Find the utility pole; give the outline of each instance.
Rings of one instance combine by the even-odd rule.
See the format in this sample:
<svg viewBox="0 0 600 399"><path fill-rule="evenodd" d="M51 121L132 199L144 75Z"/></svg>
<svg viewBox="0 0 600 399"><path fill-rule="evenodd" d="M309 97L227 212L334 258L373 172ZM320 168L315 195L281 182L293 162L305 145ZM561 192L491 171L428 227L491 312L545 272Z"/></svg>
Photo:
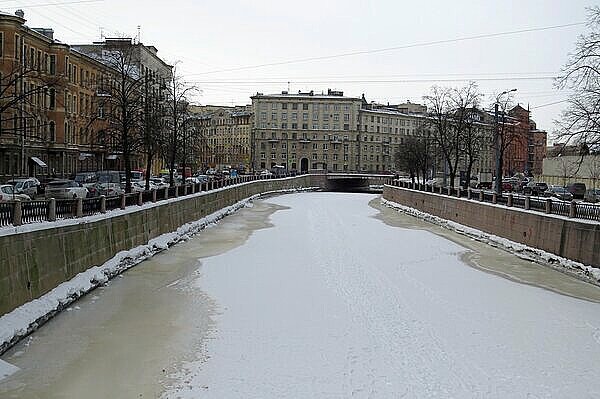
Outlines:
<svg viewBox="0 0 600 399"><path fill-rule="evenodd" d="M502 181L503 159L504 133L505 115L504 109L502 111L502 131L500 131L499 120L499 102L501 96L517 91L516 87L515 89L508 90L501 93L497 96L494 106L494 121L495 119L494 127L495 163L495 170L496 178L494 186L494 190L497 195L502 195ZM508 97L504 107L508 103L509 99Z"/></svg>
<svg viewBox="0 0 600 399"><path fill-rule="evenodd" d="M21 168L20 175L24 178L26 174L25 170L26 168L25 151L25 137L26 133L24 121L24 92L25 94L24 85L24 80L23 76L25 72L25 66L24 41L22 37L21 37L19 45L19 92L17 95L19 96L18 119L18 127L20 131L21 141Z"/></svg>
<svg viewBox="0 0 600 399"><path fill-rule="evenodd" d="M495 131L494 132L495 161L495 175L496 177L494 185L494 191L500 196L502 192L502 164L501 143L501 139L499 129L499 119L498 121L499 105L497 100L495 104L494 117L495 122L494 127Z"/></svg>

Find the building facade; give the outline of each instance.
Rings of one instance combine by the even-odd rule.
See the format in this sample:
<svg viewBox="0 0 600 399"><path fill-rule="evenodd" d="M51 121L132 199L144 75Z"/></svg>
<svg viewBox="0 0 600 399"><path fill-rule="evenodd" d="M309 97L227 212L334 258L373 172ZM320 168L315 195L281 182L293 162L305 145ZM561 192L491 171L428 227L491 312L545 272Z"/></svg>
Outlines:
<svg viewBox="0 0 600 399"><path fill-rule="evenodd" d="M191 121L194 131L194 140L198 141L199 155L198 164L204 169L223 169L234 168L241 172L249 169L251 161L251 148L250 143L253 124L253 114L251 105L234 107L216 106L193 106L189 108Z"/></svg>
<svg viewBox="0 0 600 399"><path fill-rule="evenodd" d="M358 144L359 136L360 111L362 102L360 98L346 97L339 91L328 90L327 93L316 94L312 92L293 94L284 91L280 94L266 95L259 93L251 97L254 116L251 145L251 162L253 170L269 169L279 165L288 170L308 171L314 170L349 171L358 170L360 161Z"/></svg>
<svg viewBox="0 0 600 399"><path fill-rule="evenodd" d="M21 11L16 15L0 13L0 79L2 88L0 98L0 178L5 179L17 176L43 176L66 177L79 171L120 168L118 150L112 147L103 133L107 127L107 121L99 108L102 85L114 76L115 71L99 57L54 39L52 28L29 28ZM155 54L151 48L143 51Z"/></svg>

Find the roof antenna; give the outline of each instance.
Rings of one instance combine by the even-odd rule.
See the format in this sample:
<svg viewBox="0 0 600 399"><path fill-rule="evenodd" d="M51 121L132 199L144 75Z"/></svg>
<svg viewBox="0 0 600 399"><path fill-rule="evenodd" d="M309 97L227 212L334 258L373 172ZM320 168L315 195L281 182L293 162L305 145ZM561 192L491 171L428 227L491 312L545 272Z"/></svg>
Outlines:
<svg viewBox="0 0 600 399"><path fill-rule="evenodd" d="M138 44L141 43L141 27L139 24L137 27L137 40Z"/></svg>
<svg viewBox="0 0 600 399"><path fill-rule="evenodd" d="M288 91L287 89L288 93L290 93L290 81L286 82L288 83L288 89L287 87Z"/></svg>
<svg viewBox="0 0 600 399"><path fill-rule="evenodd" d="M100 40L101 42L104 38L104 29L103 27L99 27L100 33Z"/></svg>

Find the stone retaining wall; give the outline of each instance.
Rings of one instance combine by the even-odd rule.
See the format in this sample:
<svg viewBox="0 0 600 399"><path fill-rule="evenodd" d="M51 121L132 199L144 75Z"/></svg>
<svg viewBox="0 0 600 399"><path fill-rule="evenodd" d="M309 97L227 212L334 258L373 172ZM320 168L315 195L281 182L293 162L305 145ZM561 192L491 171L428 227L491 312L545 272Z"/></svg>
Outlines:
<svg viewBox="0 0 600 399"><path fill-rule="evenodd" d="M532 247L537 248L573 260L596 267L600 267L600 224L558 216L548 215L502 206L483 203L477 201L457 198L392 186L385 186L383 195L385 199L449 220Z"/></svg>
<svg viewBox="0 0 600 399"><path fill-rule="evenodd" d="M100 220L72 225L49 227L32 231L0 236L0 316L33 299L37 298L90 267L103 264L119 252L141 245L162 234L174 231L185 223L195 221L253 195L278 190L306 187L325 186L324 176L306 175L293 178L255 181L179 199L115 216L108 214Z"/></svg>

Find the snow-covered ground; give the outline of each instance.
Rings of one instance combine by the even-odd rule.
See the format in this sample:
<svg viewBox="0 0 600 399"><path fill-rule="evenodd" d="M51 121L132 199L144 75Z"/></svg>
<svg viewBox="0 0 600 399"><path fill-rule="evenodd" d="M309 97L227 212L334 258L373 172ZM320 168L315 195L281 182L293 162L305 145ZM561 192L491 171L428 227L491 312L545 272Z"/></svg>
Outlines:
<svg viewBox="0 0 600 399"><path fill-rule="evenodd" d="M316 193L308 195L291 195L268 199L271 203L291 208L272 215L273 228L256 231L243 246L203 260L195 287L207 293L218 304L219 314L200 360L182 364L164 398L422 398L600 398L600 305L519 283L471 268L460 260L466 249L429 231L393 228L372 217L378 212L367 206L373 195Z"/></svg>

